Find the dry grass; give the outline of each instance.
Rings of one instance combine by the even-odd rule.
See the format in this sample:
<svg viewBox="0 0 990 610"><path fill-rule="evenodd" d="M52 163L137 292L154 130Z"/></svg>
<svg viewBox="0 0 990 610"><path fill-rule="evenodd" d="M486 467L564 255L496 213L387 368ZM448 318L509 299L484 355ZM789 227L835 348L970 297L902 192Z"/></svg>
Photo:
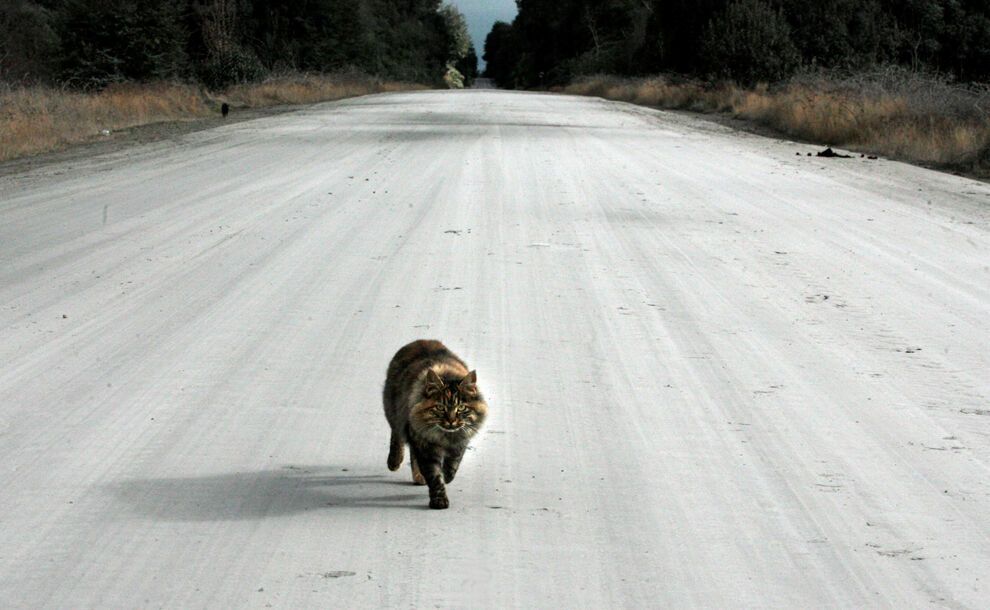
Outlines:
<svg viewBox="0 0 990 610"><path fill-rule="evenodd" d="M272 78L263 82L235 86L225 91L221 97L235 107L240 106L253 108L295 104L306 104L347 98L376 93L428 89L424 85L405 83L387 82L358 75L329 76L300 74L291 74Z"/></svg>
<svg viewBox="0 0 990 610"><path fill-rule="evenodd" d="M235 107L259 108L279 105L312 103L381 92L424 88L417 85L385 82L355 75L334 76L288 75L253 84L237 86L221 93L212 93L194 85L174 83L134 84L114 85L100 92L83 93L48 87L17 87L0 84L0 161L22 156L61 149L71 144L99 138L104 131L114 132L131 127L167 121L191 120L215 115L224 100Z"/></svg>
<svg viewBox="0 0 990 610"><path fill-rule="evenodd" d="M0 89L0 160L61 148L67 144L83 141L96 137L104 130L112 131L149 123L207 116L211 110L200 90L188 85L159 83L152 85L116 85L97 93L82 93L43 87L11 88Z"/></svg>
<svg viewBox="0 0 990 610"><path fill-rule="evenodd" d="M590 77L574 83L562 90L567 93L596 96L663 108L726 113L758 123L801 139L933 166L963 170L982 175L990 175L990 89L954 86L937 79L896 70L887 70L854 77L807 75L773 88L764 85L751 89L742 89L730 84L714 85L659 77L644 79L620 79L606 76Z"/></svg>
<svg viewBox="0 0 990 610"><path fill-rule="evenodd" d="M603 97L603 98L671 109L680 109L704 112L721 112L730 111L732 107L731 103L736 91L733 87L709 87L697 82L687 81L671 81L664 77L656 77L641 79L624 79L606 76L593 76L581 79L562 89L565 93Z"/></svg>

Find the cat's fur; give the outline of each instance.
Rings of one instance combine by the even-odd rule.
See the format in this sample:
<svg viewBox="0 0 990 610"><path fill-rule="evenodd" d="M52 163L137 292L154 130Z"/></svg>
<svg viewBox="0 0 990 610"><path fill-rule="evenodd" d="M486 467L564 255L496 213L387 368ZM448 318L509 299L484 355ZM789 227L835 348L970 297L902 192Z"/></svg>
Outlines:
<svg viewBox="0 0 990 610"><path fill-rule="evenodd" d="M418 340L405 346L396 353L389 365L383 393L384 412L392 431L387 465L390 470L396 471L403 461L405 444L409 444L413 482L429 486L430 508L445 509L449 504L444 483L452 481L469 443L481 426L487 414L487 406L476 384L476 373L468 369L464 362L438 341Z"/></svg>

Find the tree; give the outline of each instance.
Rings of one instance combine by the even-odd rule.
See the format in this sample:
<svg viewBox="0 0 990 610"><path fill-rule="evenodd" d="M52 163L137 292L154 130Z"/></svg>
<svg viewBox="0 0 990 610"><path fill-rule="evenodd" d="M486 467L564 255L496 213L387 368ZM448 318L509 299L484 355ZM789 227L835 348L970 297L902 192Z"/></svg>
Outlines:
<svg viewBox="0 0 990 610"><path fill-rule="evenodd" d="M492 78L498 87L509 88L514 87L513 75L518 59L518 50L512 25L499 21L494 24L485 41L483 57L486 63L485 77Z"/></svg>
<svg viewBox="0 0 990 610"><path fill-rule="evenodd" d="M242 38L250 43L252 49L266 69L270 71L290 70L327 71L350 67L364 67L370 64L371 53L367 33L370 28L362 0L308 0L303 2L291 0L252 0L242 17L245 34Z"/></svg>
<svg viewBox="0 0 990 610"><path fill-rule="evenodd" d="M468 54L473 48L465 17L454 5L446 4L441 7L440 12L445 28L448 41L447 50L448 57L447 69L444 79L450 88L462 88L470 83L466 82L466 76L458 69L458 65Z"/></svg>
<svg viewBox="0 0 990 610"><path fill-rule="evenodd" d="M788 77L799 64L800 56L790 37L790 29L781 12L775 9L765 0L733 0L722 13L712 20L706 29L701 43L701 60L708 73L717 77L732 79L747 84L759 82L773 82Z"/></svg>
<svg viewBox="0 0 990 610"><path fill-rule="evenodd" d="M939 67L954 74L965 80L985 82L990 81L990 0L962 0L947 4L944 15L945 27L941 34L938 61Z"/></svg>
<svg viewBox="0 0 990 610"><path fill-rule="evenodd" d="M102 86L111 82L130 80L144 81L148 80L179 77L185 74L188 67L185 45L188 34L183 26L183 11L185 7L181 2L159 2L152 0L67 0L61 9L58 30L60 41L60 74L63 79L82 86Z"/></svg>
<svg viewBox="0 0 990 610"><path fill-rule="evenodd" d="M648 1L622 0L606 0L601 2L589 2L582 4L579 25L585 32L578 31L574 34L576 43L580 41L581 34L586 34L586 47L574 58L566 62L567 72L574 75L596 73L634 74L643 71L637 62L641 49L645 46L648 29L653 12L653 5Z"/></svg>
<svg viewBox="0 0 990 610"><path fill-rule="evenodd" d="M782 8L792 31L792 40L806 63L817 66L830 67L857 68L875 64L889 54L889 49L884 48L882 42L884 21L879 0L818 0L811 4L803 0L786 0Z"/></svg>
<svg viewBox="0 0 990 610"><path fill-rule="evenodd" d="M519 12L512 24L497 23L486 40L485 52L489 73L500 86L530 87L565 82L577 74L596 72L629 75L663 71L752 81L784 78L800 65L858 69L891 62L919 69L946 71L970 80L990 79L990 0L715 0L517 0Z"/></svg>
<svg viewBox="0 0 990 610"><path fill-rule="evenodd" d="M936 57L941 47L939 39L945 28L944 0L882 0L885 12L892 18L893 26L890 32L896 52L896 60L901 63L909 64L914 69L920 69L923 65L931 63Z"/></svg>
<svg viewBox="0 0 990 610"><path fill-rule="evenodd" d="M468 29L467 22L463 14L454 6L449 4L445 4L440 8L440 13L443 18L449 38L448 51L448 55L452 60L457 61L467 56L472 44L471 38Z"/></svg>
<svg viewBox="0 0 990 610"><path fill-rule="evenodd" d="M474 45L470 44L467 55L458 61L455 67L464 77L465 81L465 86L470 87L474 82L478 75L478 57Z"/></svg>
<svg viewBox="0 0 990 610"><path fill-rule="evenodd" d="M207 52L207 57L200 68L200 78L206 84L212 87L224 87L232 84L254 80L260 77L265 71L255 55L240 42L239 16L240 10L237 0L209 0L202 10L202 36Z"/></svg>
<svg viewBox="0 0 990 610"><path fill-rule="evenodd" d="M48 80L52 75L52 59L58 49L58 36L52 24L52 13L40 5L29 0L10 0L0 3L0 79L21 80Z"/></svg>
<svg viewBox="0 0 990 610"><path fill-rule="evenodd" d="M424 82L438 82L447 70L449 41L444 20L439 12L440 0L367 0L366 10L371 17L371 33L374 47L371 72L404 80Z"/></svg>
<svg viewBox="0 0 990 610"><path fill-rule="evenodd" d="M692 73L698 71L702 64L700 57L700 43L706 28L714 17L722 11L727 4L727 0L658 0L656 8L661 49L661 69L684 73Z"/></svg>

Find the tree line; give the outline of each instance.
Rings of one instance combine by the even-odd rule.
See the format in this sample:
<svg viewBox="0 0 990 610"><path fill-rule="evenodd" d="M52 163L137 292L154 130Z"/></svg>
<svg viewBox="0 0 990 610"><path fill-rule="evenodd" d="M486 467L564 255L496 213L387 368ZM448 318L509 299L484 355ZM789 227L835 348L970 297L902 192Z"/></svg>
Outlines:
<svg viewBox="0 0 990 610"><path fill-rule="evenodd" d="M198 80L214 88L259 79L272 72L295 71L325 72L351 69L390 79L431 83L450 77L472 80L477 70L477 61L463 16L457 9L438 0L144 0L3 0L0 4L0 78L10 81L62 83L80 87L101 87L114 82L165 79Z"/></svg>
<svg viewBox="0 0 990 610"><path fill-rule="evenodd" d="M484 53L488 73L500 86L525 88L565 83L576 75L595 73L626 75L672 72L747 83L780 81L803 67L865 69L881 64L896 64L950 75L962 81L990 81L990 0L717 0L517 0L519 11L513 23L497 22L485 40Z"/></svg>

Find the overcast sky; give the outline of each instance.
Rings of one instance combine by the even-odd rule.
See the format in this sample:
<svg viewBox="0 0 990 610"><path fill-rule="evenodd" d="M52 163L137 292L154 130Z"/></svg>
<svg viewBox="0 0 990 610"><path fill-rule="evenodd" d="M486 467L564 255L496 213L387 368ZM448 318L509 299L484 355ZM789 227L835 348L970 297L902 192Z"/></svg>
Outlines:
<svg viewBox="0 0 990 610"><path fill-rule="evenodd" d="M452 4L458 7L467 19L472 39L476 48L479 59L479 67L483 65L482 57L485 39L495 21L502 21L511 22L515 16L517 11L515 0L447 0Z"/></svg>

